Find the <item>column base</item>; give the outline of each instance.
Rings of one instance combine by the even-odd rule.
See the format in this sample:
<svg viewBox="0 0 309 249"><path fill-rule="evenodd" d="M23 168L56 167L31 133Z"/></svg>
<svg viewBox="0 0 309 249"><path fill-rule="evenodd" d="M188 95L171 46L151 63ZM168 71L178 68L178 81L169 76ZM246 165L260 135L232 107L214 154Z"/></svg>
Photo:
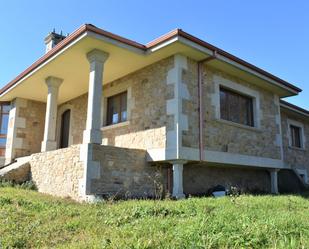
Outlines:
<svg viewBox="0 0 309 249"><path fill-rule="evenodd" d="M91 129L93 130L84 130L83 133L83 143L85 144L89 143L100 144L102 143L102 135L101 130Z"/></svg>
<svg viewBox="0 0 309 249"><path fill-rule="evenodd" d="M11 158L5 158L4 165L6 165L12 163L13 159Z"/></svg>
<svg viewBox="0 0 309 249"><path fill-rule="evenodd" d="M185 199L185 194L181 193L175 194L173 192L173 197L177 199L177 200L181 199Z"/></svg>
<svg viewBox="0 0 309 249"><path fill-rule="evenodd" d="M46 141L42 141L41 148L41 152L51 151L52 150L56 150L57 148L57 142L55 141L48 140Z"/></svg>

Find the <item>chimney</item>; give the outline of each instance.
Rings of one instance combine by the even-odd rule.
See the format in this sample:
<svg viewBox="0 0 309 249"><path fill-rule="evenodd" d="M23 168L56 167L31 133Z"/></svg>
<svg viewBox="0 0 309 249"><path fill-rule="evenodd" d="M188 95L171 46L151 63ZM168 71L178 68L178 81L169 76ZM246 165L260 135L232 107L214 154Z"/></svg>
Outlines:
<svg viewBox="0 0 309 249"><path fill-rule="evenodd" d="M64 39L65 39L66 36L62 35L62 30L60 34L56 33L54 28L54 30L51 32L50 32L44 40L46 47L46 52L45 50L46 54L48 52L60 42Z"/></svg>

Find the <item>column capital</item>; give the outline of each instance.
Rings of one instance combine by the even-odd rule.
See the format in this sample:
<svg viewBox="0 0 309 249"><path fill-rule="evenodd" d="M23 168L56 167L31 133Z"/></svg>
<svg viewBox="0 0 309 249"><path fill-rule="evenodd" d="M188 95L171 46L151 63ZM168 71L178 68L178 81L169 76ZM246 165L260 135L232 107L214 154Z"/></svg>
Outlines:
<svg viewBox="0 0 309 249"><path fill-rule="evenodd" d="M104 63L108 58L109 57L109 53L103 51L98 49L95 49L91 50L91 51L86 54L88 55L86 55L89 62L90 63L96 61Z"/></svg>
<svg viewBox="0 0 309 249"><path fill-rule="evenodd" d="M277 168L271 168L267 170L271 173L274 172L279 172L281 170Z"/></svg>
<svg viewBox="0 0 309 249"><path fill-rule="evenodd" d="M168 161L169 163L174 164L182 164L183 165L187 163L188 161L180 159L176 160L172 160Z"/></svg>
<svg viewBox="0 0 309 249"><path fill-rule="evenodd" d="M45 79L45 83L46 83L48 87L55 87L57 88L62 84L63 80L63 79L57 77L51 76L50 76Z"/></svg>

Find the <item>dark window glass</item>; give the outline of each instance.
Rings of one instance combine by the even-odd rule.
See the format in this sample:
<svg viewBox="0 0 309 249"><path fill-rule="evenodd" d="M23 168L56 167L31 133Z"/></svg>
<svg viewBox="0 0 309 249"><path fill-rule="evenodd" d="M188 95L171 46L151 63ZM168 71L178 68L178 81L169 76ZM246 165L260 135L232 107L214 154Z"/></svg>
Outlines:
<svg viewBox="0 0 309 249"><path fill-rule="evenodd" d="M221 88L220 91L220 110L221 118L226 120L245 125L250 126L254 126L253 113L253 99L251 98L223 88Z"/></svg>
<svg viewBox="0 0 309 249"><path fill-rule="evenodd" d="M5 102L1 102L3 103L0 103L0 156L4 156L5 155L6 139L8 126L9 118L10 104Z"/></svg>
<svg viewBox="0 0 309 249"><path fill-rule="evenodd" d="M107 99L107 125L117 124L118 123L123 122L127 120L127 92L123 92L114 96L112 96Z"/></svg>
<svg viewBox="0 0 309 249"><path fill-rule="evenodd" d="M6 138L0 138L0 147L5 147L6 145Z"/></svg>
<svg viewBox="0 0 309 249"><path fill-rule="evenodd" d="M2 137L4 138L0 138L0 157L4 157L5 155L6 140L6 138Z"/></svg>
<svg viewBox="0 0 309 249"><path fill-rule="evenodd" d="M294 147L300 148L302 147L301 136L301 128L293 125L290 125L291 137L291 145Z"/></svg>
<svg viewBox="0 0 309 249"><path fill-rule="evenodd" d="M7 134L8 122L9 118L9 114L2 114L1 127L0 133L3 134Z"/></svg>

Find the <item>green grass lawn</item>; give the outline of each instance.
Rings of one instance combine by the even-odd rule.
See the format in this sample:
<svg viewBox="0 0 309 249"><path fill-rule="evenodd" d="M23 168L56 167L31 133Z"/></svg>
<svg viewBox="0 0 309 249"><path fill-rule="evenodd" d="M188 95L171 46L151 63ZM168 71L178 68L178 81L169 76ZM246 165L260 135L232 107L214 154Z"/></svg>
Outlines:
<svg viewBox="0 0 309 249"><path fill-rule="evenodd" d="M65 200L44 195L31 190L26 190L3 186L0 190L0 234L1 248L134 248L309 248L309 199L299 196L241 196L236 198L226 197L217 199L211 198L192 198L180 201L167 200L163 201L141 200L110 202L95 204L79 204L69 200Z"/></svg>

